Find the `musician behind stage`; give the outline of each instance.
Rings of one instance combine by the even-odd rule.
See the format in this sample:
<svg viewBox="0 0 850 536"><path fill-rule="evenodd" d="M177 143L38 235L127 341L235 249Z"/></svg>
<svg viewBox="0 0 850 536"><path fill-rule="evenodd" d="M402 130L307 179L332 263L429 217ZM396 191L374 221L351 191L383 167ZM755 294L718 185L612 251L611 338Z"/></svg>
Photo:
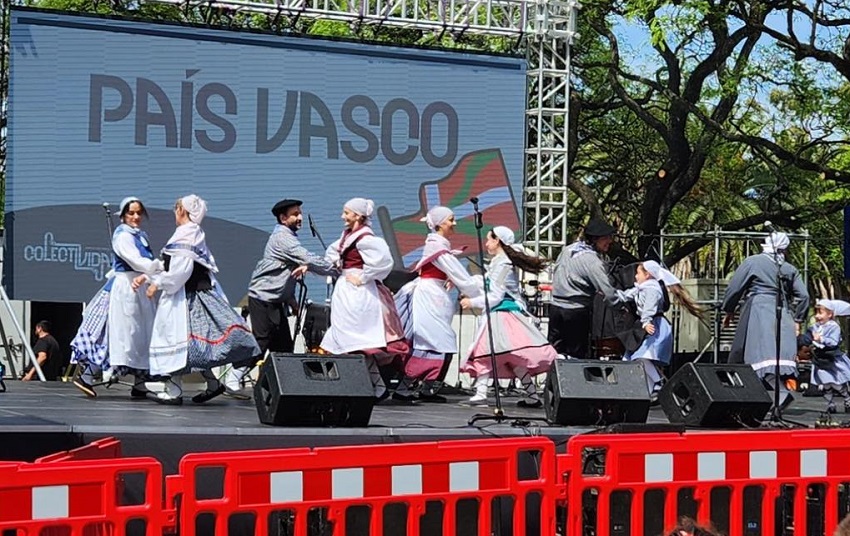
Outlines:
<svg viewBox="0 0 850 536"><path fill-rule="evenodd" d="M593 299L598 292L604 295L606 303L613 306L616 301L616 293L610 282L606 266L599 254L607 253L616 232L615 228L600 218L591 218L583 232L583 238L566 247L558 258L553 276L552 300L549 311L549 340L559 354L575 358L589 359L589 345Z"/></svg>
<svg viewBox="0 0 850 536"><path fill-rule="evenodd" d="M266 244L263 256L257 263L249 285L248 302L252 330L260 349L259 362L265 355L266 351L290 353L294 351L294 341L287 318L286 305L290 306L297 312L297 301L295 295L295 280L308 271L323 276L338 276L339 272L324 257L312 254L303 247L297 237L297 232L302 226L302 200L284 199L275 204L272 211L277 223Z"/></svg>

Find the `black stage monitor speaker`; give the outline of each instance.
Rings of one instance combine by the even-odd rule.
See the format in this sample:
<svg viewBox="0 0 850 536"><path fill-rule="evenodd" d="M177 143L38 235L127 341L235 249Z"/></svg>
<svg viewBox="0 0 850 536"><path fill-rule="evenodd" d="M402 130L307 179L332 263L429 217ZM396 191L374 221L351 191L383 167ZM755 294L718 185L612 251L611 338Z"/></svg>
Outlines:
<svg viewBox="0 0 850 536"><path fill-rule="evenodd" d="M758 425L773 405L771 400L760 379L750 365L742 364L701 364L687 363L674 374L661 390L659 398L662 409L671 423L683 423L688 426L718 428L734 428Z"/></svg>
<svg viewBox="0 0 850 536"><path fill-rule="evenodd" d="M281 426L348 427L362 427L368 425L375 402L374 391L364 357L359 355L320 355L272 353L260 368L259 376L254 388L254 398L259 418L262 423Z"/></svg>
<svg viewBox="0 0 850 536"><path fill-rule="evenodd" d="M549 422L564 425L607 425L626 422L633 423L645 423L649 412L650 402L643 366L639 363L614 361L567 360L557 359L548 375L544 396L546 415Z"/></svg>

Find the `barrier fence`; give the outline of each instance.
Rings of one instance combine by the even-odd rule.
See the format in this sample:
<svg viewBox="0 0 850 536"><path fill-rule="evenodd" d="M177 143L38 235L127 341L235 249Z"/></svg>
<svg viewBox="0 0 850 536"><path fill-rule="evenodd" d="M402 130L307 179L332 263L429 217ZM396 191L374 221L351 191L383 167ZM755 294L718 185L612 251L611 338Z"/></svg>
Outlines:
<svg viewBox="0 0 850 536"><path fill-rule="evenodd" d="M551 441L542 437L362 446L188 454L181 460L178 473L163 478L160 464L152 458L120 458L120 442L110 438L30 463L0 463L0 536L273 535L277 536L386 535L660 535L674 526L679 516L687 515L731 535L831 535L840 519L850 512L850 430L805 430L583 435L572 437L560 455Z"/></svg>

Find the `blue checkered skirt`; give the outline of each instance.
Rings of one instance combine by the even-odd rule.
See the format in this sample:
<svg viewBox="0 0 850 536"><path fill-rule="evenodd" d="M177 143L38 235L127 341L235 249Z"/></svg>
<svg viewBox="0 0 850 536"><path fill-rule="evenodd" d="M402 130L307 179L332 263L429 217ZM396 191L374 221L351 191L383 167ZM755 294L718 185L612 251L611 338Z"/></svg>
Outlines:
<svg viewBox="0 0 850 536"><path fill-rule="evenodd" d="M105 368L108 366L108 332L107 327L111 282L111 280L98 291L84 310L82 322L74 338L71 342L72 353L71 362L84 365L91 364Z"/></svg>
<svg viewBox="0 0 850 536"><path fill-rule="evenodd" d="M189 343L187 359L187 367L192 370L202 370L230 363L238 365L252 363L255 356L259 355L259 348L248 326L239 314L232 309L222 295L213 290L193 291L186 292L186 297L189 314Z"/></svg>

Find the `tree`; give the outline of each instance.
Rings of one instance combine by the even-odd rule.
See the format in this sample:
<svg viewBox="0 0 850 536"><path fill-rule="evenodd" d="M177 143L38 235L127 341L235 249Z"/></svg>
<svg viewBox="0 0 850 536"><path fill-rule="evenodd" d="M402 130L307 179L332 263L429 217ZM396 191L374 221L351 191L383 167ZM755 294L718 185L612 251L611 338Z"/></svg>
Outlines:
<svg viewBox="0 0 850 536"><path fill-rule="evenodd" d="M750 229L768 219L796 230L841 208L848 196L825 197L821 194L835 188L835 181L850 182L850 175L840 166L847 148L804 127L797 117L786 115L783 121L771 121L772 112L782 107L783 85L770 82L771 76L784 78L786 67L774 62L770 72L763 71L774 53L764 36L775 7L763 2L716 2L700 0L632 0L625 2L599 0L583 3L581 37L575 52L578 120L570 189L595 213L610 200L629 200L616 206L621 226L641 234L636 247L640 255L647 255L662 229L671 225L692 225L696 213L702 229L711 230L715 224L726 230ZM697 250L706 240L695 240L678 243L664 259L670 264ZM634 27L642 29L648 45L635 51ZM631 39L623 39L624 28L632 30Z"/></svg>

